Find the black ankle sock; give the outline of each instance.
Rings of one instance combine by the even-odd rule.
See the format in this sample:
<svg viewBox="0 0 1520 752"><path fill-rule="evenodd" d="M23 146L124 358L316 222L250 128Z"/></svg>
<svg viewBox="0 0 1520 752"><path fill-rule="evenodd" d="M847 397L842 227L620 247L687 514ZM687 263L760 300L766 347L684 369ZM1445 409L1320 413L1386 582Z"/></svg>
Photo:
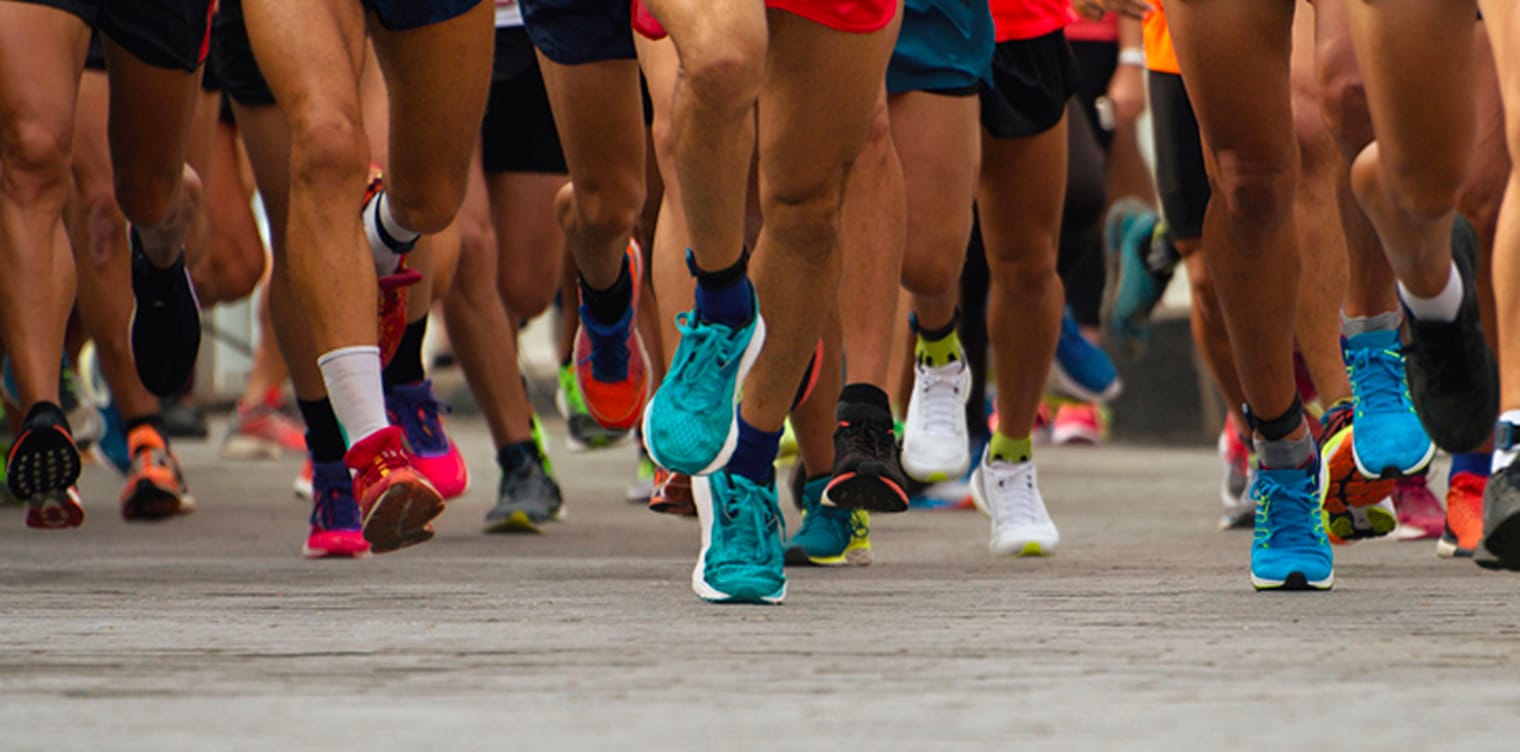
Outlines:
<svg viewBox="0 0 1520 752"><path fill-rule="evenodd" d="M162 436L167 444L167 434L161 414L156 413L125 421L125 432L129 434L138 427L143 426L150 426Z"/></svg>
<svg viewBox="0 0 1520 752"><path fill-rule="evenodd" d="M329 399L324 398L316 401L296 400L299 410L307 426L306 439L308 450L315 463L341 462L346 452L345 440Z"/></svg>
<svg viewBox="0 0 1520 752"><path fill-rule="evenodd" d="M531 439L499 447L497 453L497 464L504 472L526 461L538 461L540 458L536 442Z"/></svg>
<svg viewBox="0 0 1520 752"><path fill-rule="evenodd" d="M879 388L869 383L856 383L845 386L839 395L839 402L844 403L873 406L890 414L891 409L889 400L885 392Z"/></svg>
<svg viewBox="0 0 1520 752"><path fill-rule="evenodd" d="M958 329L960 321L960 312L958 307L948 323L942 327L934 329L926 329L921 327L916 314L912 315L910 319L913 329L919 337L928 342L938 342L948 337Z"/></svg>
<svg viewBox="0 0 1520 752"><path fill-rule="evenodd" d="M692 268L698 283L708 290L713 291L718 291L733 285L747 277L747 264L749 256L749 252L746 248L732 265L722 269L710 271L704 270L692 263Z"/></svg>
<svg viewBox="0 0 1520 752"><path fill-rule="evenodd" d="M382 373L383 387L388 393L395 385L419 383L425 379L421 353L423 340L426 332L428 318L425 316L419 320L408 323L394 356Z"/></svg>
<svg viewBox="0 0 1520 752"><path fill-rule="evenodd" d="M72 430L69 426L66 415L60 406L51 402L39 401L28 410L23 421L23 425L30 427L42 425L53 425L62 426L72 434Z"/></svg>
<svg viewBox="0 0 1520 752"><path fill-rule="evenodd" d="M611 287L604 290L598 290L589 286L582 276L579 281L582 302L591 317L599 323L606 325L615 324L620 321L628 310L632 302L633 284L626 254L621 260L618 277Z"/></svg>
<svg viewBox="0 0 1520 752"><path fill-rule="evenodd" d="M1293 403L1282 415L1268 419L1260 419L1250 412L1249 405L1245 411L1252 429L1268 441L1279 441L1285 438L1303 425L1303 406L1299 397L1295 395Z"/></svg>

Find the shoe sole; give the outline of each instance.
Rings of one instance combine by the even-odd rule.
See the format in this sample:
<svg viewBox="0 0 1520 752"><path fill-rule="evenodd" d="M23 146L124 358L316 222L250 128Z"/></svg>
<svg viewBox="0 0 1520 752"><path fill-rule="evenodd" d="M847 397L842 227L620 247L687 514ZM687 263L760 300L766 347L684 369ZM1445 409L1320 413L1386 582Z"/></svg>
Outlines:
<svg viewBox="0 0 1520 752"><path fill-rule="evenodd" d="M1355 452L1354 429L1340 438L1333 438L1321 448L1327 458L1329 484L1325 490L1326 529L1344 542L1385 536L1397 528L1397 517L1378 505L1393 493L1399 473L1394 470L1392 475L1376 476L1367 474ZM1351 457L1350 467L1343 459L1348 443Z"/></svg>
<svg viewBox="0 0 1520 752"><path fill-rule="evenodd" d="M880 473L882 469L874 463L864 463L858 471L841 474L830 481L825 491L823 502L827 505L842 509L859 510L886 513L899 513L909 510L909 499L905 491L892 481Z"/></svg>
<svg viewBox="0 0 1520 752"><path fill-rule="evenodd" d="M220 455L223 459L240 461L249 460L278 460L285 456L286 450L276 442L255 437L243 436L229 436L224 442L220 450Z"/></svg>
<svg viewBox="0 0 1520 752"><path fill-rule="evenodd" d="M1253 573L1251 577L1253 586L1258 592L1284 591L1325 592L1331 590L1334 584L1334 577L1333 573L1323 581L1310 581L1303 573L1293 572L1284 580L1279 581L1260 578Z"/></svg>
<svg viewBox="0 0 1520 752"><path fill-rule="evenodd" d="M370 550L351 552L345 552L314 548L309 545L303 544L302 554L304 559L312 560L325 559L353 559L353 560L370 558L372 554Z"/></svg>
<svg viewBox="0 0 1520 752"><path fill-rule="evenodd" d="M1054 392L1087 403L1106 404L1119 396L1123 390L1123 381L1116 376L1115 381L1106 389L1100 392L1088 389L1079 383L1056 364L1051 370Z"/></svg>
<svg viewBox="0 0 1520 752"><path fill-rule="evenodd" d="M744 596L736 596L720 591L705 581L705 555L711 544L713 509L710 494L702 489L709 483L703 478L694 478L692 486L692 494L701 530L701 544L698 557L691 576L691 583L694 593L703 600L711 603L728 604L780 605L785 598L787 585L784 580L778 590L766 595Z"/></svg>
<svg viewBox="0 0 1520 752"><path fill-rule="evenodd" d="M181 513L182 497L177 493L164 489L147 478L138 478L132 491L122 499L122 514L124 519L131 522L152 522L167 519Z"/></svg>
<svg viewBox="0 0 1520 752"><path fill-rule="evenodd" d="M767 334L764 319L757 309L755 320L755 330L741 358L733 395L733 411L728 434L717 456L706 466L694 471L673 466L659 457L655 444L651 439L650 421L654 411L647 408L652 405L655 394L651 394L644 411L641 430L649 456L655 463L669 471L678 472L691 476L710 475L727 465L737 445L739 432L738 411L742 386L760 354Z"/></svg>
<svg viewBox="0 0 1520 752"><path fill-rule="evenodd" d="M1035 541L1031 541L1012 547L1005 547L994 545L988 547L993 556L1018 558L1031 557L1047 557L1055 554L1055 545L1047 546Z"/></svg>
<svg viewBox="0 0 1520 752"><path fill-rule="evenodd" d="M363 521L363 536L370 543L373 553L387 553L430 540L434 534L428 523L442 513L445 503L439 494L422 480L414 478L399 481L386 490L367 512Z"/></svg>
<svg viewBox="0 0 1520 752"><path fill-rule="evenodd" d="M1433 440L1427 451L1420 461L1410 468L1402 469L1395 467L1386 467L1378 472L1371 471L1362 461L1360 457L1356 452L1354 442L1352 446L1352 455L1356 470L1363 477L1370 480L1393 481L1398 479L1416 476L1427 471L1436 456L1437 448Z"/></svg>
<svg viewBox="0 0 1520 752"><path fill-rule="evenodd" d="M64 530L79 528L84 521L85 513L76 494L71 490L61 494L51 493L46 494L39 501L29 502L26 519L27 528L43 530Z"/></svg>
<svg viewBox="0 0 1520 752"><path fill-rule="evenodd" d="M1485 569L1520 571L1520 513L1512 513L1487 533L1479 547L1483 555L1474 557L1476 562Z"/></svg>
<svg viewBox="0 0 1520 752"><path fill-rule="evenodd" d="M518 533L535 534L542 534L539 524L534 521L530 515L522 511L515 511L508 517L488 523L482 530L487 534L514 534Z"/></svg>
<svg viewBox="0 0 1520 752"><path fill-rule="evenodd" d="M968 451L960 461L954 463L945 463L932 466L924 465L916 465L909 459L910 455L905 445L900 458L905 475L909 478L918 482L928 484L944 482L960 478L969 470L971 459Z"/></svg>
<svg viewBox="0 0 1520 752"><path fill-rule="evenodd" d="M7 484L12 494L19 498L29 498L53 491L65 491L76 483L81 473L82 459L75 444L61 427L54 426L27 431L15 441L7 461Z"/></svg>
<svg viewBox="0 0 1520 752"><path fill-rule="evenodd" d="M827 557L815 557L810 555L803 549L799 547L787 547L784 559L786 565L793 566L841 567L848 566L870 566L874 561L874 557L870 548L858 548L849 550L840 555Z"/></svg>

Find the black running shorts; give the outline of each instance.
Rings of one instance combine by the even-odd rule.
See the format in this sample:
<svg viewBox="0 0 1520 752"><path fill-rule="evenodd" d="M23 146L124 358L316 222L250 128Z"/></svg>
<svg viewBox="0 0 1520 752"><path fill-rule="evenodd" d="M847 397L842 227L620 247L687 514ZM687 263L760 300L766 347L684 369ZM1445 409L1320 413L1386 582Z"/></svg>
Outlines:
<svg viewBox="0 0 1520 752"><path fill-rule="evenodd" d="M133 56L150 66L194 72L206 57L212 0L18 0L63 10L78 17L88 26L106 36Z"/></svg>
<svg viewBox="0 0 1520 752"><path fill-rule="evenodd" d="M1201 238L1205 212L1212 192L1206 171L1198 123L1180 75L1149 70L1148 75L1149 102L1155 142L1156 179L1164 217L1173 239Z"/></svg>
<svg viewBox="0 0 1520 752"><path fill-rule="evenodd" d="M240 105L251 107L275 105L275 99L253 55L243 14L243 0L221 0L219 9L213 23L212 52L222 89L228 98Z"/></svg>
<svg viewBox="0 0 1520 752"><path fill-rule="evenodd" d="M492 86L481 131L483 168L486 173L518 172L529 173L564 174L567 170L550 105L532 43L523 27L497 29Z"/></svg>
<svg viewBox="0 0 1520 752"><path fill-rule="evenodd" d="M992 85L981 91L981 122L994 138L1016 138L1036 135L1054 127L1065 113L1068 100L1079 90L1080 82L1072 51L1062 30L1058 30L1046 35L1026 40L1013 40L997 43L992 63Z"/></svg>

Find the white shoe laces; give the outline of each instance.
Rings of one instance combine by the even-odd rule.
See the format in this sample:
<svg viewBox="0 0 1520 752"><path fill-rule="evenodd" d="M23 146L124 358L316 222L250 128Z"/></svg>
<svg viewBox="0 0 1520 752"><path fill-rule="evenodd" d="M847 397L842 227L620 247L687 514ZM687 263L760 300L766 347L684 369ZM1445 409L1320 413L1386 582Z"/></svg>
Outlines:
<svg viewBox="0 0 1520 752"><path fill-rule="evenodd" d="M964 433L965 403L961 391L961 373L966 366L962 361L939 367L920 365L916 371L915 387L918 394L924 434L943 437L957 437Z"/></svg>
<svg viewBox="0 0 1520 752"><path fill-rule="evenodd" d="M1017 463L999 463L986 465L984 469L990 493L990 502L994 510L999 527L1011 526L1024 527L1037 526L1045 523L1040 512L1041 506L1037 489L1037 471L1031 462Z"/></svg>

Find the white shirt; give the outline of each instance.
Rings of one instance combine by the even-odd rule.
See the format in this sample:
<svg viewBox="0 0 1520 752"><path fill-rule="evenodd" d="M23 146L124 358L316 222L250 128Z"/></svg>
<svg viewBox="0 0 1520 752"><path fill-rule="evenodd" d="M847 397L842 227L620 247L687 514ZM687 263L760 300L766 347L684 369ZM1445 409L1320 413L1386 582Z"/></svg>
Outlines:
<svg viewBox="0 0 1520 752"><path fill-rule="evenodd" d="M521 10L516 0L495 0L495 22L497 28L503 28L518 27L523 25Z"/></svg>

